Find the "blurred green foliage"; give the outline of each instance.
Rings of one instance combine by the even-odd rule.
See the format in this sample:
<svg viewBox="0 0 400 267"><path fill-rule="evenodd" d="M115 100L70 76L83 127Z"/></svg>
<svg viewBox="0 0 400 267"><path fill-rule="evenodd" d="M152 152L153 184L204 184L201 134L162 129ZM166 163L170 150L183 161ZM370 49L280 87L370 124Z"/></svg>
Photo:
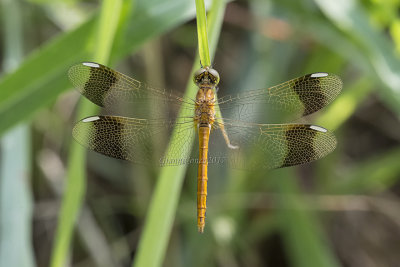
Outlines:
<svg viewBox="0 0 400 267"><path fill-rule="evenodd" d="M209 195L206 233L199 235L196 228L196 166L188 165L184 182L176 179L177 172L166 172L162 178L177 183L173 200L177 206L170 210L170 217L158 217L160 226L168 224L161 236L155 228L153 242L160 235L160 244L149 243L146 257L155 257L157 265L176 266L397 266L399 261L400 229L398 181L400 177L399 159L400 125L400 25L399 21L400 0L280 1L243 0L228 3L219 37L209 36L211 40L220 39L211 62L221 75L220 95L266 87L311 72L324 71L339 74L345 83L343 91L333 104L307 119L334 131L339 143L335 152L320 161L302 166L268 172L261 171L245 172L222 168L209 168ZM75 110L79 95L72 89L67 77L67 70L74 63L91 60L101 43L97 38L100 2L94 1L61 1L19 1L24 29L24 56L19 67L12 71L3 68L0 80L0 132L4 137L17 124L26 123L32 146L22 141L22 155L13 160L28 158L31 166L30 179L24 180L31 192L21 190L14 194L4 194L9 183L1 183L0 223L4 225L18 207L11 204L29 201L34 208L32 223L27 216L21 219L32 227L32 241L25 239L26 250L35 256L23 266L48 266L58 240L55 236L63 194L79 197L73 186L66 190L68 166L74 159L83 163L84 159L67 155L74 143L71 137L71 127L77 119ZM138 255L143 231L152 232L152 226L146 218L154 191L163 191L164 186L154 189L162 170L129 164L88 152L87 165L77 172L87 173L86 190L82 192L83 202L71 241L63 241L64 255L60 261L54 261L52 266L62 266L66 261L73 266L130 266ZM195 1L175 0L139 0L132 2L127 0L122 3L121 12L109 9L109 15L118 15L118 23L114 37L104 28L102 40L110 45L110 64L121 72L163 87L180 89L191 83L190 68L196 61L197 37L195 20ZM4 48L11 38L6 31L7 19L5 15L1 22L0 57L3 62L10 56ZM12 180L4 169L8 158L3 154L0 159L2 182ZM4 233L0 231L0 256L9 249ZM11 223L11 229L0 227L1 231L19 232L21 224ZM151 247L162 252L151 254ZM14 47L19 47L21 41L17 39Z"/></svg>

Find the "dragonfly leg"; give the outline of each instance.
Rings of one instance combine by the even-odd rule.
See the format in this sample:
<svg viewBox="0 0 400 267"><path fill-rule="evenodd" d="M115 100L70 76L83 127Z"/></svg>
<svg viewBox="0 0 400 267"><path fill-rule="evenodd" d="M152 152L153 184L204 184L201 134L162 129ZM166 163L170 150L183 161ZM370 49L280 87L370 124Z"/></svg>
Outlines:
<svg viewBox="0 0 400 267"><path fill-rule="evenodd" d="M223 124L219 124L221 130L226 143L228 147L228 148L233 149L238 149L239 147L240 146L234 145L231 144L227 133L225 129Z"/></svg>

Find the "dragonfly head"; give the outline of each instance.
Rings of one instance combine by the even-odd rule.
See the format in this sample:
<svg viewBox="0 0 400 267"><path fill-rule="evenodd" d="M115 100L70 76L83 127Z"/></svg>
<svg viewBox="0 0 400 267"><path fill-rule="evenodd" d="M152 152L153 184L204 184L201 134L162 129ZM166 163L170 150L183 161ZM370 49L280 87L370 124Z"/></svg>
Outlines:
<svg viewBox="0 0 400 267"><path fill-rule="evenodd" d="M204 83L207 84L211 84L215 86L219 83L220 77L218 73L215 69L211 68L208 66L205 67L200 69L195 72L193 78L194 83L197 85Z"/></svg>

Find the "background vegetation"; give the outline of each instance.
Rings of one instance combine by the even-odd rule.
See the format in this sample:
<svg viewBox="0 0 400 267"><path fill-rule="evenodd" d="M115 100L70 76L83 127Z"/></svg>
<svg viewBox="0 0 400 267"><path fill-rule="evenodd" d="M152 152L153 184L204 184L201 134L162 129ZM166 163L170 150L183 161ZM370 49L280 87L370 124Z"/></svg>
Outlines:
<svg viewBox="0 0 400 267"><path fill-rule="evenodd" d="M71 137L71 129L82 113L99 114L71 88L66 72L70 66L80 61L99 61L138 79L182 92L191 82L190 67L197 64L197 36L195 18L195 2L183 0L91 1L2 0L0 7L0 58L1 62L0 95L0 132L1 136L0 179L0 266L181 266L397 266L400 261L400 195L398 183L400 176L400 62L400 37L399 0L339 0L333 1L311 0L232 1L226 5L220 2L210 4L209 27L215 27L209 39L217 40L213 62L221 76L220 95L265 87L311 72L324 71L339 74L344 82L343 92L332 105L307 119L336 132L338 147L330 156L311 164L268 172L242 172L220 168L210 168L208 212L205 233L199 236L196 227L196 166L190 166L180 171L186 179L176 180L177 173L133 165L90 152L78 147ZM159 192L172 196L167 215L157 217L164 208L155 204L154 196ZM172 183L171 191L167 192L164 185ZM151 217L158 218L158 223L151 225Z"/></svg>

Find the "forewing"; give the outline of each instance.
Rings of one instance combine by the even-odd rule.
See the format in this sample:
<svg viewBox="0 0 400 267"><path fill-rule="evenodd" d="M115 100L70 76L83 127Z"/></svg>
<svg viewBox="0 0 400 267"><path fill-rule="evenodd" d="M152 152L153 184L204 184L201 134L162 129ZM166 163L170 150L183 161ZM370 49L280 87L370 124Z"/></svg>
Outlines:
<svg viewBox="0 0 400 267"><path fill-rule="evenodd" d="M186 164L185 158L189 157L191 146L187 146L187 142L192 142L194 133L193 120L178 119L176 123L170 121L160 120L151 120L139 119L115 116L92 116L84 119L78 122L73 129L73 136L79 143L88 148L104 155L119 159L127 160L135 163L155 165L175 165ZM168 136L174 126L180 137L172 145L169 153L165 156L165 150L169 140Z"/></svg>
<svg viewBox="0 0 400 267"><path fill-rule="evenodd" d="M232 167L248 169L259 168L273 169L307 163L321 158L333 151L336 146L336 140L333 134L322 127L308 124L264 124L238 123L226 121L223 126L232 145L239 147L236 149L225 148L226 161L229 162ZM222 125L217 123L214 132L216 140L221 140L222 133L221 129ZM220 157L217 151L212 151L211 156ZM224 141L217 141L221 143Z"/></svg>
<svg viewBox="0 0 400 267"><path fill-rule="evenodd" d="M164 89L159 89L149 86L144 83L132 78L98 63L85 62L71 67L69 71L69 77L74 86L78 89L80 93L92 102L100 106L110 110L115 111L120 107L125 110L129 107L141 115L139 112L154 113L159 117L169 117L169 115L163 116L164 112L161 106L165 105L169 107L173 106L193 109L195 103L190 99L185 99L172 93ZM151 118L151 114L146 114Z"/></svg>
<svg viewBox="0 0 400 267"><path fill-rule="evenodd" d="M282 112L285 119L296 119L313 113L324 107L334 100L341 90L342 86L342 81L338 76L328 73L313 73L297 78L288 81L278 85L269 88L244 92L234 97L230 96L223 97L218 100L221 111L223 116L236 120L259 122L268 116L277 111Z"/></svg>

